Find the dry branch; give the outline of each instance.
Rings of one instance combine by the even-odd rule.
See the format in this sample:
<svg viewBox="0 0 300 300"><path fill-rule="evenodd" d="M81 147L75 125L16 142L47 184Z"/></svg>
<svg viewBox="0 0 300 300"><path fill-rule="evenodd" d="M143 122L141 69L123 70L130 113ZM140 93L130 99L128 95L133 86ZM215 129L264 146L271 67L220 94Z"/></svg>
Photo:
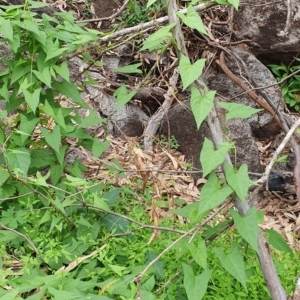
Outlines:
<svg viewBox="0 0 300 300"><path fill-rule="evenodd" d="M99 39L99 43L106 43L106 42L114 40L120 37L124 37L126 35L131 34L145 30L149 30L154 27L158 25L160 25L169 21L169 17L168 16L164 16L155 20L145 23L121 30L106 36L102 37ZM196 6L193 8L197 11L201 11L207 8L216 4L215 1L210 0L205 3ZM179 10L181 13L186 14L187 13L187 9L182 9L184 10Z"/></svg>
<svg viewBox="0 0 300 300"><path fill-rule="evenodd" d="M243 81L230 71L225 62L224 55L224 54L223 50L220 56L220 60L215 61L221 68L226 75L236 84L243 89L244 92L254 101L261 107L263 108L273 116L278 124L282 127L282 125L276 113L268 103L254 92L250 90L249 89L248 87Z"/></svg>

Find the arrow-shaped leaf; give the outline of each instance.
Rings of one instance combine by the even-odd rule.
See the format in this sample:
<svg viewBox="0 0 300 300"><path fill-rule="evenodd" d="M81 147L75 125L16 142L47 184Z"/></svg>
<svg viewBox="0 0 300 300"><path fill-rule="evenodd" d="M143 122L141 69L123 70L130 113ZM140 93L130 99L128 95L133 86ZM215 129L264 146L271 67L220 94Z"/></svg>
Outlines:
<svg viewBox="0 0 300 300"><path fill-rule="evenodd" d="M60 125L56 125L53 130L54 131L50 132L46 129L42 127L40 127L40 129L45 138L46 141L48 145L52 148L58 153L59 153L59 149L61 141Z"/></svg>
<svg viewBox="0 0 300 300"><path fill-rule="evenodd" d="M197 88L192 86L191 89L191 109L193 113L197 126L198 130L199 129L202 123L207 116L210 112L214 104L214 97L216 92L214 91L209 91L203 95L200 92Z"/></svg>
<svg viewBox="0 0 300 300"><path fill-rule="evenodd" d="M217 150L214 150L214 148L213 144L209 139L205 138L204 141L200 156L200 160L203 171L203 177L204 177L217 167L219 164L223 163L225 157L229 150L233 147L233 143L226 143L220 144Z"/></svg>
<svg viewBox="0 0 300 300"><path fill-rule="evenodd" d="M226 120L228 120L234 118L241 118L245 119L250 117L252 115L261 111L263 110L261 109L256 109L249 106L243 105L245 104L230 103L222 102L218 102L218 105L223 108L229 111L226 114Z"/></svg>
<svg viewBox="0 0 300 300"><path fill-rule="evenodd" d="M217 206L223 202L233 191L230 186L228 186L222 187L221 184L218 180L217 176L214 171L209 176L208 180L202 188L201 190L199 207L198 212L198 216L204 212L213 208Z"/></svg>
<svg viewBox="0 0 300 300"><path fill-rule="evenodd" d="M202 73L203 68L205 63L205 59L200 59L193 64L190 63L189 58L183 55L181 55L179 65L179 70L180 74L183 84L183 89L185 89L198 78L199 78Z"/></svg>
<svg viewBox="0 0 300 300"><path fill-rule="evenodd" d="M245 164L242 165L239 170L235 170L232 166L225 162L225 176L228 183L232 188L240 199L243 201L245 201L246 196L248 192L249 187L252 183L248 175L248 166Z"/></svg>
<svg viewBox="0 0 300 300"><path fill-rule="evenodd" d="M183 14L179 12L177 12L177 14L180 18L184 24L193 29L197 29L200 32L207 35L207 33L203 24L202 20L199 15L196 11L194 7L191 5L189 5L187 9L187 13L186 16Z"/></svg>
<svg viewBox="0 0 300 300"><path fill-rule="evenodd" d="M191 266L183 263L184 277L184 287L187 294L188 300L198 300L202 299L206 292L209 279L210 279L211 272L212 271L208 270L203 271L200 275L196 276L194 274Z"/></svg>
<svg viewBox="0 0 300 300"><path fill-rule="evenodd" d="M227 271L235 278L240 282L247 292L245 268L244 263L244 261L239 249L237 243L234 243L229 254L225 254L222 249L218 248L214 248L214 251L224 269Z"/></svg>
<svg viewBox="0 0 300 300"><path fill-rule="evenodd" d="M244 217L234 210L230 209L230 213L234 221L234 223L237 229L240 234L249 244L254 250L258 252L258 236L259 230L257 217L257 213L256 209L253 207L249 209Z"/></svg>

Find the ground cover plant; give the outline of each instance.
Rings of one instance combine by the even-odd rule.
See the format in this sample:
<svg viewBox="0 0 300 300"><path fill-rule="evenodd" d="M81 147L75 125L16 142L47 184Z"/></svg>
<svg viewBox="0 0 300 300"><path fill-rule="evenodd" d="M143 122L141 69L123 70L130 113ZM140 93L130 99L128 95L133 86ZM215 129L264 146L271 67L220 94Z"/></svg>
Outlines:
<svg viewBox="0 0 300 300"><path fill-rule="evenodd" d="M117 142L88 133L87 128L99 123L106 125L106 119L96 118L96 111L91 111L79 93L85 86L71 81L67 60L76 53L98 41L100 33L76 23L71 13L59 13L52 17L44 14L38 18L32 10L46 4L27 0L24 5L0 6L1 43L6 51L0 66L0 96L4 102L0 117L0 142L1 146L0 193L1 208L0 221L0 262L1 266L0 299L190 299L271 299L257 258L259 226L263 214L251 207L242 217L228 199L238 197L245 202L249 188L253 183L248 176L246 164L238 169L225 161L227 153L235 147L231 142L221 143L216 150L212 141L206 139L200 155L205 179L201 191L200 202L190 201L177 197L172 204L166 191L180 189L179 178L166 178L158 174L151 175L146 172L144 163L147 158L137 143L127 149L140 172L131 177L114 152L103 161L98 160L107 148ZM191 63L187 55L180 53L179 68L183 89L191 88L191 106L199 128L212 108L215 91L198 90L193 82L202 74L204 59ZM287 293L292 295L299 270L293 262L299 260L299 254L293 252L279 234L271 230L267 234L278 274ZM102 172L102 177L92 176L87 166L77 160L72 164L67 163L66 156L70 144L84 147L99 165L97 171ZM147 38L141 47L145 50L162 49L173 39L172 32L175 25L171 23ZM196 17L199 32L205 32L205 28L190 4L187 15L178 14L184 24L190 26ZM156 146L174 164L175 149L166 153L166 148L178 148L177 140L171 137L169 146L163 138ZM219 103L231 117L236 111L247 116L257 112L249 108ZM130 101L132 95L122 86L116 94L118 108ZM183 182L183 189L194 192L194 200L199 200L199 190L190 183ZM224 163L225 178L219 178L215 168ZM169 208L165 218L158 218L156 207L164 211ZM86 108L88 112L83 118L79 113L79 108ZM238 1L229 1L237 8ZM122 70L131 72L132 68Z"/></svg>
<svg viewBox="0 0 300 300"><path fill-rule="evenodd" d="M298 75L297 74L299 70L300 66L297 64L294 66L286 66L286 65L282 63L279 65L274 65L276 64L269 65L277 80L279 82L283 81L282 84L282 94L285 101L287 105L291 108L297 110L295 111L299 111L300 107L300 95L299 97L300 91L300 76ZM299 60L297 57L295 60L297 63ZM289 79L285 80L284 79L289 76Z"/></svg>

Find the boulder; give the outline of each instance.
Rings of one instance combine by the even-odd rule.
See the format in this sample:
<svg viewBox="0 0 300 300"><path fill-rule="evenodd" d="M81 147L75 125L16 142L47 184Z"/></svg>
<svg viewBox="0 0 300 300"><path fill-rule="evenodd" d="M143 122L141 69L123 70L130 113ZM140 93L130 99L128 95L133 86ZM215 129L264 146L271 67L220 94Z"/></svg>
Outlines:
<svg viewBox="0 0 300 300"><path fill-rule="evenodd" d="M250 82L250 84L252 79L258 85L253 87L263 87L276 84L276 80L268 68L261 63L257 58L250 53L240 48L236 47L231 49L233 54L233 55L226 54L226 63L228 68L245 83ZM242 89L238 86L225 74L220 70L211 67L205 74L203 78L204 81L210 90L216 90L222 99L220 101L239 103L256 108L261 108L251 99L244 93ZM269 113L265 111L251 116L247 121L251 127L253 133L256 137L263 138L269 138L276 135L280 132L280 127ZM283 109L283 101L281 91L279 87L276 85L263 90L269 95L277 109ZM240 58L248 69L251 78L250 79L243 69L243 64L237 59ZM257 90L256 93L260 93Z"/></svg>
<svg viewBox="0 0 300 300"><path fill-rule="evenodd" d="M257 55L260 60L269 63L278 63L282 61L288 65L298 54L300 46L300 9L299 0L279 1L271 1L257 0L250 0L240 4L239 9L234 15L233 23L235 31L246 39L250 39L256 46L251 48L251 51Z"/></svg>
<svg viewBox="0 0 300 300"><path fill-rule="evenodd" d="M170 111L168 117L164 120L161 131L162 135L168 135L168 129L170 129L170 134L174 135L180 146L179 150L185 155L187 160L197 169L201 170L200 159L199 161L200 155L205 136L211 140L212 140L210 131L208 127L204 122L198 131L195 120L190 108L189 99L181 104L176 104ZM227 140L235 142L237 157L237 165L238 167L243 164L247 164L250 172L261 172L262 168L260 164L258 148L257 149L250 125L245 120L237 119L225 120L224 116L224 112L221 108L217 110L220 119L224 134ZM192 175L196 179L201 178L201 173ZM235 162L234 152L229 155ZM216 97L215 101L220 101L220 97Z"/></svg>

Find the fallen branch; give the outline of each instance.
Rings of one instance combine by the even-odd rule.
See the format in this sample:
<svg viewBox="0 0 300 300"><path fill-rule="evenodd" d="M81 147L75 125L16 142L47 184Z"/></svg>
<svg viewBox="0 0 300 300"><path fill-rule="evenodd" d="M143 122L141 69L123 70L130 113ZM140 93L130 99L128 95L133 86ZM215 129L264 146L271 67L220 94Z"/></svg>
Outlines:
<svg viewBox="0 0 300 300"><path fill-rule="evenodd" d="M222 51L220 56L220 60L215 61L221 68L226 75L236 84L244 90L247 95L261 107L271 114L271 115L282 128L282 125L276 113L268 103L254 92L250 90L249 89L248 87L241 79L231 72L227 66L225 62L224 56L224 52Z"/></svg>
<svg viewBox="0 0 300 300"><path fill-rule="evenodd" d="M102 37L99 39L99 43L105 43L109 41L115 40L115 39L120 37L124 38L124 36L130 34L144 30L149 30L158 25L165 23L169 21L169 17L168 16L164 16L164 17L159 18L146 23L141 24L128 28L121 30L106 36ZM205 3L197 5L193 8L197 11L201 11L211 6L216 5L215 1L210 0ZM187 12L187 9L183 9L178 11L184 14L188 13Z"/></svg>
<svg viewBox="0 0 300 300"><path fill-rule="evenodd" d="M268 181L268 178L274 165L276 160L290 139L291 139L294 132L300 125L300 119L298 119L286 134L285 138L283 140L274 153L271 160L265 169L265 173L263 177L257 181L257 183L262 184Z"/></svg>

